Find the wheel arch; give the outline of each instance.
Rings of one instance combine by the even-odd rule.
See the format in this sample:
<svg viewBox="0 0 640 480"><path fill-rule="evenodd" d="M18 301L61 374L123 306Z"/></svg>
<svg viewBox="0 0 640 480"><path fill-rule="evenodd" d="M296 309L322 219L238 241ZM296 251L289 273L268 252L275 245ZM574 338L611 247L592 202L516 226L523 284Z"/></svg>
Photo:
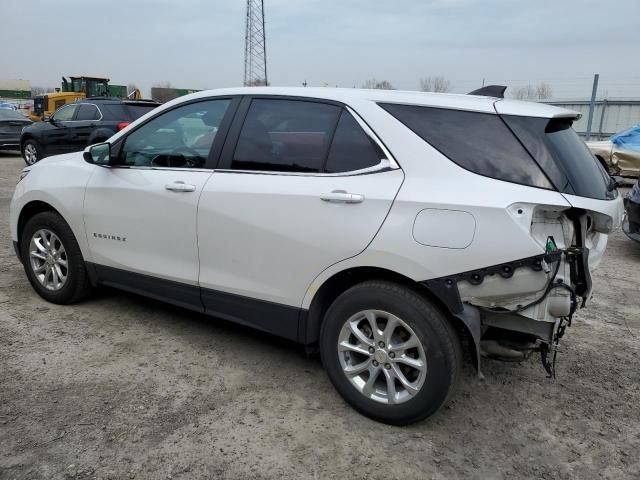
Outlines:
<svg viewBox="0 0 640 480"><path fill-rule="evenodd" d="M24 205L19 214L17 224L17 229L18 243L20 243L22 239L22 235L25 226L29 219L35 215L42 212L51 211L56 213L62 217L61 213L49 203L39 200L32 200Z"/></svg>
<svg viewBox="0 0 640 480"><path fill-rule="evenodd" d="M470 337L471 333L467 325L451 312L444 301L434 292L425 285L397 272L385 268L369 266L359 266L346 269L336 273L324 281L314 294L303 322L299 336L299 340L313 350L318 341L321 327L326 312L335 299L346 290L359 283L371 280L386 280L406 287L419 294L432 303L440 310L454 328L460 333L464 333L464 337Z"/></svg>
<svg viewBox="0 0 640 480"><path fill-rule="evenodd" d="M21 136L20 143L20 151L22 152L24 149L24 144L27 142L25 141L32 140L37 141L34 135L30 133L25 133L25 134Z"/></svg>
<svg viewBox="0 0 640 480"><path fill-rule="evenodd" d="M116 133L114 131L108 128L104 127L100 127L93 131L89 137L88 141L87 146L97 143L108 141L107 140Z"/></svg>

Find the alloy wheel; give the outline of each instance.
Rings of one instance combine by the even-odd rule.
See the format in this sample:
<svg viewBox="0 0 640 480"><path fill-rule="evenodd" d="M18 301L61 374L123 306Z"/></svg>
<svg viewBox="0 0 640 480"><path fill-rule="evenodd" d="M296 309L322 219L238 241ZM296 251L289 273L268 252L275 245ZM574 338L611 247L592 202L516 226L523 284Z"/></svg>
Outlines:
<svg viewBox="0 0 640 480"><path fill-rule="evenodd" d="M34 233L31 239L29 247L29 258L31 268L38 282L48 290L53 291L58 291L65 285L68 275L68 260L65 248L58 236L48 229L40 229Z"/></svg>
<svg viewBox="0 0 640 480"><path fill-rule="evenodd" d="M390 404L399 404L408 401L418 393L424 384L427 371L426 355L423 346L415 333L407 323L393 314L378 310L364 310L350 317L344 324L338 337L337 350L343 372L352 385L364 396L379 403Z"/></svg>
<svg viewBox="0 0 640 480"><path fill-rule="evenodd" d="M34 144L33 143L29 143L25 146L24 150L24 154L26 162L30 165L32 165L36 163L38 159L38 153L36 148Z"/></svg>

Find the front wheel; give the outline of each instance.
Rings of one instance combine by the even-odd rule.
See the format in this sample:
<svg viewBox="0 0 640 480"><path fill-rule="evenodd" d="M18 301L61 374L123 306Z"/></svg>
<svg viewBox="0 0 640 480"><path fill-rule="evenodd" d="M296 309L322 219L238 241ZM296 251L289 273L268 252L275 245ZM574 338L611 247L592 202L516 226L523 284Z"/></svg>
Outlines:
<svg viewBox="0 0 640 480"><path fill-rule="evenodd" d="M22 235L20 247L21 257L28 279L33 287L40 296L53 303L64 304L72 303L84 297L90 289L90 285L81 251L70 227L60 215L54 212L49 211L36 214L26 224Z"/></svg>
<svg viewBox="0 0 640 480"><path fill-rule="evenodd" d="M33 139L28 139L24 144L22 150L24 162L29 166L34 164L38 161L43 158L41 146Z"/></svg>
<svg viewBox="0 0 640 480"><path fill-rule="evenodd" d="M406 287L386 281L370 281L354 286L338 297L328 310L321 330L320 349L323 363L332 382L344 399L357 410L367 416L389 424L402 425L419 421L433 414L447 399L455 384L461 362L460 341L444 315L421 295Z"/></svg>

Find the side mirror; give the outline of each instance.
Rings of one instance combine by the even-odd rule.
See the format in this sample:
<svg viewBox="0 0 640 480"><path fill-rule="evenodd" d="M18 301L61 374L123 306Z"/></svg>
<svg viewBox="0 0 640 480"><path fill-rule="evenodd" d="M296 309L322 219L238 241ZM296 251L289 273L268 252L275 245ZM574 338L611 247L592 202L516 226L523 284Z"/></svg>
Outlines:
<svg viewBox="0 0 640 480"><path fill-rule="evenodd" d="M83 157L85 161L92 164L106 166L104 165L109 165L110 161L111 146L110 143L99 143L86 147L83 153Z"/></svg>

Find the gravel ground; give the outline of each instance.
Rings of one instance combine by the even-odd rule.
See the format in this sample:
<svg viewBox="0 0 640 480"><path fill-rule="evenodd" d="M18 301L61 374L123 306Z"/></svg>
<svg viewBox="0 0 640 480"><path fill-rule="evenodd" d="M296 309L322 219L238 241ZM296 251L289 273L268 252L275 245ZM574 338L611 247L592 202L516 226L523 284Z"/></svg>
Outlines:
<svg viewBox="0 0 640 480"><path fill-rule="evenodd" d="M414 426L398 428L376 423L356 413L335 393L317 358L306 358L301 347L233 325L132 295L106 290L76 306L57 306L41 300L31 288L12 250L8 228L8 207L22 162L16 155L0 154L0 479L79 478L129 479L252 478L485 479L489 478L608 479L640 478L640 247L618 232L612 236L606 258L594 278L596 293L590 308L580 312L561 345L557 380L546 379L537 355L521 365L484 361L485 380L479 380L471 367L465 368L457 396L432 418Z"/></svg>

